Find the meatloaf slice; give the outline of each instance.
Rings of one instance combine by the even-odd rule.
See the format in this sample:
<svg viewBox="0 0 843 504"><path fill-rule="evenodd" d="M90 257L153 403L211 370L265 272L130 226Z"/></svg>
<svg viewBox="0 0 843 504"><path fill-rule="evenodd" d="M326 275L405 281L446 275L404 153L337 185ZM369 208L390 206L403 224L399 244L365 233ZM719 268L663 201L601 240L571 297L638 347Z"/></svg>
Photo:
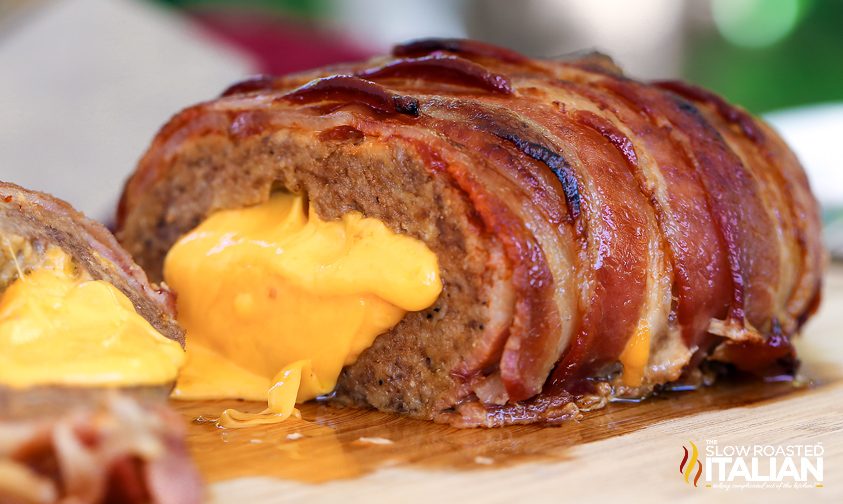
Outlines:
<svg viewBox="0 0 843 504"><path fill-rule="evenodd" d="M65 202L46 194L25 189L16 185L0 181L0 237L4 238L0 255L0 294L16 279L19 273L25 273L39 265L48 246L55 245L70 255L77 267L95 280L105 280L115 286L131 300L139 314L152 324L160 333L183 344L184 340L183 332L175 321L174 304L171 293L166 289L153 287L149 282L145 273L132 259L104 226L86 217Z"/></svg>
<svg viewBox="0 0 843 504"><path fill-rule="evenodd" d="M203 492L198 474L189 459L184 441L184 428L177 416L164 406L172 383L128 387L41 385L22 388L0 385L0 503L114 502L162 504L172 502L189 504L202 502ZM132 302L137 312L166 337L184 344L183 332L175 321L171 295L167 290L153 287L143 272L103 226L88 219L64 202L45 194L24 189L11 183L0 182L0 297L17 278L43 266L52 247L57 247L70 256L79 278L107 281L124 293Z"/></svg>
<svg viewBox="0 0 843 504"><path fill-rule="evenodd" d="M108 230L75 210L68 204L49 195L25 189L10 183L0 182L0 296L20 274L26 274L42 265L49 246L57 246L70 256L77 270L87 278L108 281L126 295L133 303L137 312L166 337L184 344L184 333L175 321L174 306L171 293L165 289L153 287L142 270L120 246ZM0 385L0 419L39 417L61 413L77 405L102 403L107 395L105 389L53 386L40 386L19 390ZM166 399L172 384L132 387L126 390L143 402L159 403Z"/></svg>

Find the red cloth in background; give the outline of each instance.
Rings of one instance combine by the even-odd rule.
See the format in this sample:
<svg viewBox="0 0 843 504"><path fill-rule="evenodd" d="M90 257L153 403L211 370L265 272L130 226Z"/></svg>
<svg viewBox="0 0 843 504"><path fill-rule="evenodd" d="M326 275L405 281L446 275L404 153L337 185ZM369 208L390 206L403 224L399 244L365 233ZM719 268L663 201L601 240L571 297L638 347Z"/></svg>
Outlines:
<svg viewBox="0 0 843 504"><path fill-rule="evenodd" d="M311 28L278 18L246 13L222 11L194 13L189 14L201 27L215 38L253 55L260 65L259 72L274 75L315 68L320 66L368 58L375 53L371 50L367 50L337 34Z"/></svg>

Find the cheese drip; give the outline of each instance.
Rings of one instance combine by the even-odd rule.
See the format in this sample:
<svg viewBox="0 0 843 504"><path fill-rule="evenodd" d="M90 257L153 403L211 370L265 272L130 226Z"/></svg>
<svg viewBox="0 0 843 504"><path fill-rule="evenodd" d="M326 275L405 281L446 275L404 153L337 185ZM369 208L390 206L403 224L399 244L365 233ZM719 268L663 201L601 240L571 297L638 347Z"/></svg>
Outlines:
<svg viewBox="0 0 843 504"><path fill-rule="evenodd" d="M637 387L642 384L650 354L651 337L649 327L646 321L640 321L635 331L626 344L624 349L619 358L623 366L623 372L622 379L625 386L632 387Z"/></svg>
<svg viewBox="0 0 843 504"><path fill-rule="evenodd" d="M262 205L214 213L172 247L166 258L164 268L165 281L177 292L178 318L187 332L187 361L172 396L179 399L242 399L268 402L268 409L256 414L227 410L217 423L231 427L281 421L296 413L294 405L333 391L342 367L353 363L378 335L395 326L407 312L425 309L434 303L442 288L436 256L419 240L392 232L380 221L352 211L336 221L323 221L302 196L279 192Z"/></svg>
<svg viewBox="0 0 843 504"><path fill-rule="evenodd" d="M59 248L52 246L45 251L45 258L38 268L26 274L21 274L0 297L0 385L17 388L53 385L84 386L113 386L158 385L174 381L185 357L180 344L163 336L136 312L131 302L122 292L106 281L87 279L76 273L70 257Z"/></svg>

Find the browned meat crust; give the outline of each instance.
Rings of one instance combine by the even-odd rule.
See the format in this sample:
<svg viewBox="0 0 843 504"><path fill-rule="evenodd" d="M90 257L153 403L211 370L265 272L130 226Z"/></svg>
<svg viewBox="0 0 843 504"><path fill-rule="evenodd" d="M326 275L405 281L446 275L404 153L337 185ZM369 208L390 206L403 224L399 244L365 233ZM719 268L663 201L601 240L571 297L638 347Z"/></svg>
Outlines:
<svg viewBox="0 0 843 504"><path fill-rule="evenodd" d="M496 425L525 422L554 422L576 415L577 405L614 395L645 395L666 382L697 376L701 362L715 359L758 374L793 372L796 361L790 340L818 304L823 262L818 209L800 165L778 136L765 124L707 92L681 83L642 83L625 77L609 59L599 55L556 61L533 60L507 50L472 41L432 39L398 46L391 56L279 78L261 77L232 86L221 98L183 110L161 130L125 188L118 212L118 238L154 279L160 279L162 259L175 240L215 210L265 202L273 188L307 192L322 218L335 218L352 209L383 220L391 229L422 239L440 258L445 289L433 309L410 315L344 370L336 393L337 399L461 425ZM651 350L641 386L625 386L617 362L631 337L641 328L649 328Z"/></svg>

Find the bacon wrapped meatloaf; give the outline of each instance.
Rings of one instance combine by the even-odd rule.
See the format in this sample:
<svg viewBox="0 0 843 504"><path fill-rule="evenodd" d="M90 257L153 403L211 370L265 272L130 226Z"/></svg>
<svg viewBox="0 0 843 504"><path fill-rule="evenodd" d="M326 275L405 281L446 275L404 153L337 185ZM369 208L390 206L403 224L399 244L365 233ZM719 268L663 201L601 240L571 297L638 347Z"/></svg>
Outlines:
<svg viewBox="0 0 843 504"><path fill-rule="evenodd" d="M422 241L438 258L443 289L431 307L409 312L344 368L332 396L337 400L464 426L496 426L515 423L558 422L613 397L643 397L676 381L698 383L709 368L731 368L760 375L794 373L797 362L791 340L819 303L823 261L818 208L798 160L768 125L707 91L679 82L643 83L626 77L607 57L592 55L562 60L539 60L473 41L432 39L398 45L389 56L282 77L260 77L234 85L219 98L182 110L160 131L127 184L117 214L118 239L155 281L161 280L164 261L173 244L215 212L263 204L278 190L304 195L321 220L332 221L354 211L383 222L391 231Z"/></svg>

